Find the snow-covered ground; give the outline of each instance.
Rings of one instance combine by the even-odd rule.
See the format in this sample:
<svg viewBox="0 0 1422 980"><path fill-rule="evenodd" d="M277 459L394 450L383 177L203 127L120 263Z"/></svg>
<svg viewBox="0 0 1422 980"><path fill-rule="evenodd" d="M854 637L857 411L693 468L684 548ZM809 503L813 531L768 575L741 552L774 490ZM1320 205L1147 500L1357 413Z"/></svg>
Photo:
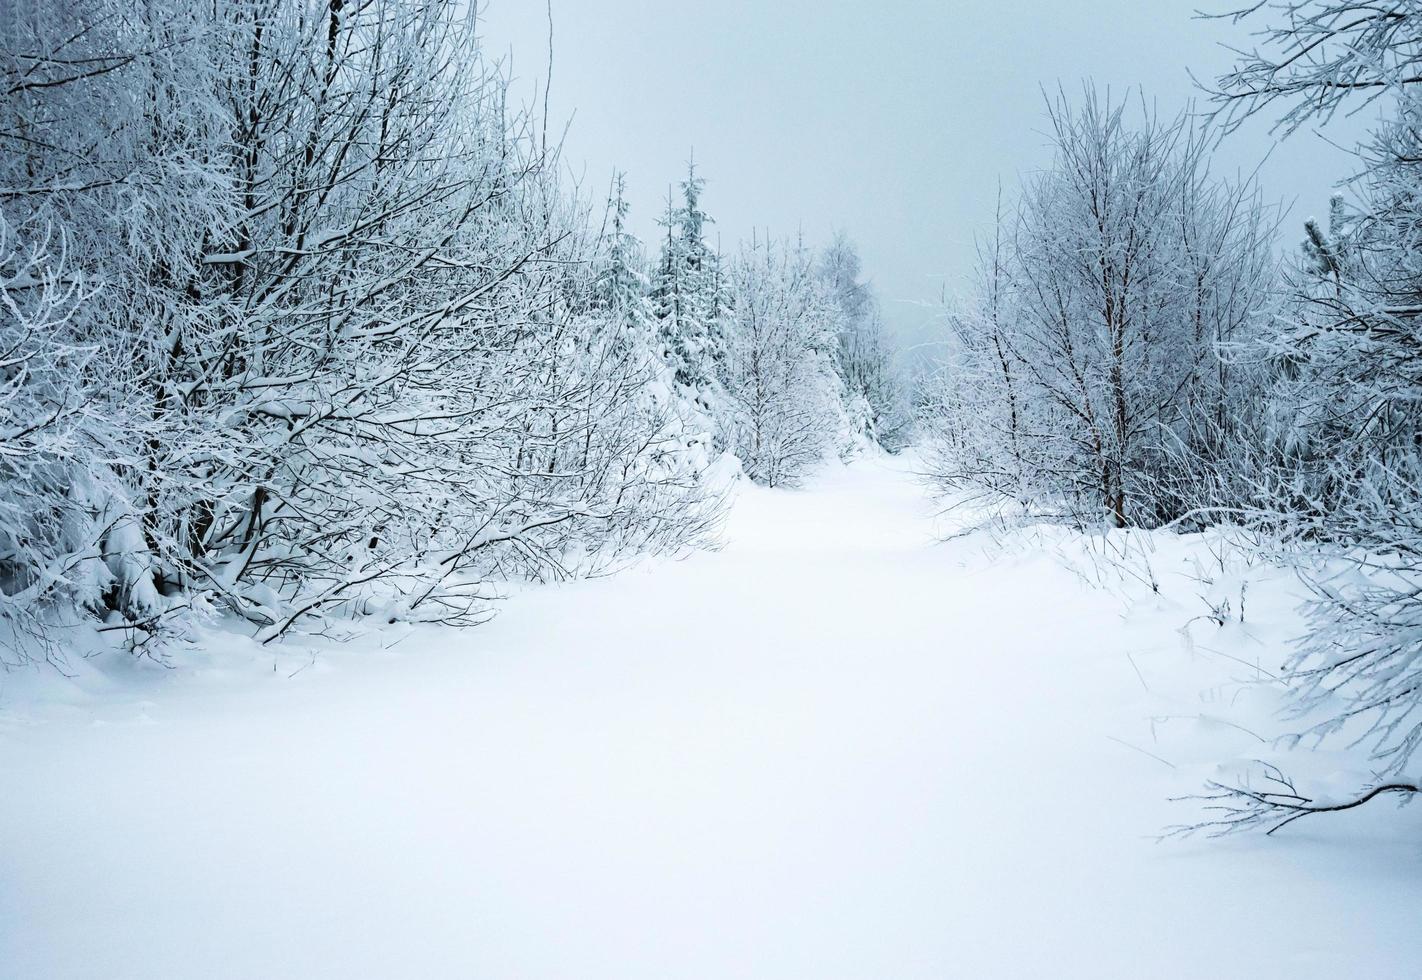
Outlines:
<svg viewBox="0 0 1422 980"><path fill-rule="evenodd" d="M84 664L75 680L17 674L0 682L0 978L701 977L1413 977L1422 975L1422 808L1374 807L1296 824L1276 836L1156 843L1156 834L1194 812L1166 797L1198 787L1214 760L1251 752L1269 732L1270 693L1247 681L1267 674L1295 622L1286 585L1265 576L1249 590L1245 622L1197 619L1253 572L1218 568L1201 542L1140 539L1139 579L1082 561L1087 545L1063 536L1023 536L999 547L974 536L937 544L929 507L905 460L868 459L825 475L804 492L744 490L733 508L724 551L644 566L614 578L523 591L487 626L472 631L418 630L341 648L260 650L217 640L173 670L113 658Z"/></svg>

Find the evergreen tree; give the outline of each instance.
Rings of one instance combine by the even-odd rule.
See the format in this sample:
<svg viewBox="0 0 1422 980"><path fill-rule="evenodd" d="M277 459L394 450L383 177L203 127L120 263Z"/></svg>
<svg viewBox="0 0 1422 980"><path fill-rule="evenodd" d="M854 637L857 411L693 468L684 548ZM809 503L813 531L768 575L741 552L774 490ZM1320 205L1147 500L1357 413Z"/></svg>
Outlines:
<svg viewBox="0 0 1422 980"><path fill-rule="evenodd" d="M608 223L605 250L593 304L614 316L620 333L629 335L629 341L640 344L644 338L649 342L652 331L652 314L648 296L649 284L643 269L643 246L639 239L628 230L629 203L626 197L625 173L619 172L615 176L607 207Z"/></svg>
<svg viewBox="0 0 1422 980"><path fill-rule="evenodd" d="M713 222L700 203L705 181L697 175L694 160L689 162L687 176L680 184L680 202L669 192L666 212L659 223L665 231L653 281L651 298L663 355L678 381L703 410L714 413L725 351L723 323L726 302L718 255L705 242L705 227Z"/></svg>

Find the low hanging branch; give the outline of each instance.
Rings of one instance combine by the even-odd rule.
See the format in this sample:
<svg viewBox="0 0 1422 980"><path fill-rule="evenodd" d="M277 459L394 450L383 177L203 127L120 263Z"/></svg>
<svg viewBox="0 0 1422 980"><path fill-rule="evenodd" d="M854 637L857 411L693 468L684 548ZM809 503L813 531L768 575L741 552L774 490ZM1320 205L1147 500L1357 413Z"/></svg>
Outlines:
<svg viewBox="0 0 1422 980"><path fill-rule="evenodd" d="M1181 798L1187 801L1202 801L1206 803L1205 810L1218 815L1197 823L1174 827L1167 831L1166 837L1180 837L1200 833L1214 838L1267 827L1266 835L1270 835L1299 819L1318 814L1342 812L1360 807L1380 797L1395 794L1407 797L1422 792L1422 785L1403 781L1381 783L1362 791L1356 796L1340 802L1324 802L1300 793L1294 782L1273 765L1261 762L1266 789L1245 785L1231 785L1213 781L1207 784L1208 793Z"/></svg>

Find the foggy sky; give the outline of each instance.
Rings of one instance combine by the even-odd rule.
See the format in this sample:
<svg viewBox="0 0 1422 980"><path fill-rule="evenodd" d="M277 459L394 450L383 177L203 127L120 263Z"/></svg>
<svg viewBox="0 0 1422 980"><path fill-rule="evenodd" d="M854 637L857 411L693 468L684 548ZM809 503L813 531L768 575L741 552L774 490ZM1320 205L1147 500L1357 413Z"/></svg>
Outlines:
<svg viewBox="0 0 1422 980"><path fill-rule="evenodd" d="M838 228L855 238L891 324L907 344L931 335L932 302L945 290L961 291L972 264L974 236L990 228L999 180L1009 197L1020 175L1048 162L1042 88L1078 94L1084 78L1117 95L1139 86L1163 113L1174 113L1198 94L1186 68L1211 81L1232 57L1218 43L1249 44L1247 29L1224 21L1200 21L1192 13L1208 0L754 0L552 0L554 50L550 110L554 130L570 120L564 158L600 198L615 167L627 171L635 232L652 242L669 183L680 179L691 152L708 184L704 201L727 250L757 227L822 243ZM1215 172L1229 175L1258 167L1267 196L1294 205L1283 230L1290 242L1305 215L1324 212L1333 183L1349 171L1349 158L1317 132L1299 133L1277 147L1261 123L1231 138L1216 156ZM548 20L544 0L480 0L486 50L511 56L518 96L529 101L547 72ZM1359 127L1350 124L1327 138L1350 140Z"/></svg>

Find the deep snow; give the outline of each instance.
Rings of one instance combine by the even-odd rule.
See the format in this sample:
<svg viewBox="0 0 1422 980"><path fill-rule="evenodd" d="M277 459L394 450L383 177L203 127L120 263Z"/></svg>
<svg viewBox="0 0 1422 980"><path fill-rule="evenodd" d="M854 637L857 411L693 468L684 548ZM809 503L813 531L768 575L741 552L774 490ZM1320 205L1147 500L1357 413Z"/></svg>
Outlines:
<svg viewBox="0 0 1422 980"><path fill-rule="evenodd" d="M1271 722L1269 694L1240 681L1266 675L1295 621L1286 587L1266 576L1251 590L1245 624L1202 622L1200 542L1143 539L1139 567L1162 584L1158 597L1138 579L1080 561L1088 544L1058 535L1019 536L1002 547L975 536L942 543L909 460L867 459L826 474L804 492L741 490L720 552L641 566L616 578L523 590L490 625L466 632L424 629L340 648L260 650L218 637L171 670L111 657L85 664L73 682L35 673L0 678L0 970L5 978L611 977L1410 977L1422 975L1422 810L1382 805L1296 824L1277 837L1155 843L1156 833L1192 814L1167 796L1196 788L1214 760L1249 751ZM1215 587L1226 592L1251 573L1222 570Z"/></svg>

